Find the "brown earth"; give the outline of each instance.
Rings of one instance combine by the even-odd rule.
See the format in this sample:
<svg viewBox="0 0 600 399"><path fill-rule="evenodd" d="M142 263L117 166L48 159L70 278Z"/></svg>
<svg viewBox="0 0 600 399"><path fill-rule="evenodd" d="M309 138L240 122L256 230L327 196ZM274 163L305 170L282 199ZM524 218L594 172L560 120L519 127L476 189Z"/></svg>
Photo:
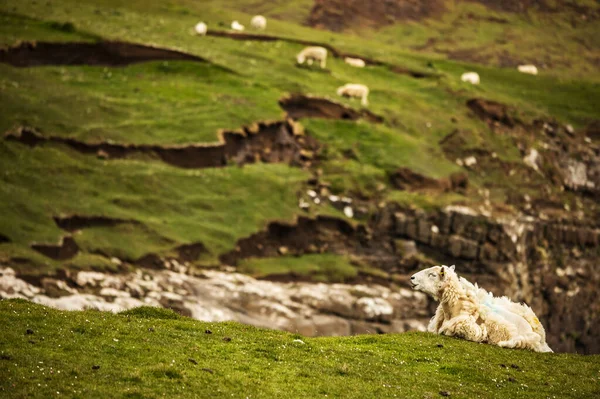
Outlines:
<svg viewBox="0 0 600 399"><path fill-rule="evenodd" d="M314 97L301 94L291 94L280 99L279 104L287 113L288 117L294 119L307 118L305 117L316 118L351 120L364 119L373 123L382 123L384 118L365 109L358 111L327 99L318 97Z"/></svg>
<svg viewBox="0 0 600 399"><path fill-rule="evenodd" d="M286 121L260 122L243 128L238 131L220 131L219 135L221 143L212 145L197 144L172 146L121 144L104 142L98 143L86 143L74 139L55 136L44 136L31 128L21 128L14 132L6 135L6 139L16 141L34 147L39 144L48 143L64 144L84 154L95 154L103 158L122 158L133 155L148 155L156 157L171 165L184 168L197 168L224 167L230 162L235 162L240 165L247 163L262 162L285 162L294 165L306 165L310 162L309 158L318 150L319 146L315 139L303 133L301 126L291 120Z"/></svg>
<svg viewBox="0 0 600 399"><path fill-rule="evenodd" d="M316 0L308 18L307 24L313 27L338 32L348 29L365 28L376 28L406 20L419 20L441 14L445 9L443 0L398 0L394 1L384 0Z"/></svg>
<svg viewBox="0 0 600 399"><path fill-rule="evenodd" d="M32 244L31 248L41 253L46 256L56 260L65 260L70 259L76 255L79 251L79 247L71 236L66 236L61 238L58 244Z"/></svg>
<svg viewBox="0 0 600 399"><path fill-rule="evenodd" d="M390 183L395 189L402 190L415 191L426 190L442 192L451 191L456 191L464 193L468 187L468 174L459 172L453 173L449 178L435 179L422 175L408 168L399 168L389 174Z"/></svg>
<svg viewBox="0 0 600 399"><path fill-rule="evenodd" d="M64 43L42 42L25 42L13 47L0 49L0 61L18 67L29 67L47 65L86 65L123 66L135 63L160 60L165 61L180 61L209 62L200 57L173 50L116 41L104 41L95 43L79 42Z"/></svg>
<svg viewBox="0 0 600 399"><path fill-rule="evenodd" d="M98 227L110 227L125 223L139 223L133 220L129 220L114 218L103 216L94 216L74 215L69 216L55 216L53 218L58 227L64 230L71 232L85 228Z"/></svg>

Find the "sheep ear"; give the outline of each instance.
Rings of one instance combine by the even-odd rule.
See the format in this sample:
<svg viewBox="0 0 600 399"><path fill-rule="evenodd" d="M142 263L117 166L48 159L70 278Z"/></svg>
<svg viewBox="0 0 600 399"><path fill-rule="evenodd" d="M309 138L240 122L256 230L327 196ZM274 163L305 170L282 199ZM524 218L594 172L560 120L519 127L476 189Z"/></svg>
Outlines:
<svg viewBox="0 0 600 399"><path fill-rule="evenodd" d="M445 277L446 269L445 271L446 267L447 266L442 266L440 272L440 279L444 279Z"/></svg>
<svg viewBox="0 0 600 399"><path fill-rule="evenodd" d="M453 265L448 268L452 271L456 270L455 269L455 265Z"/></svg>

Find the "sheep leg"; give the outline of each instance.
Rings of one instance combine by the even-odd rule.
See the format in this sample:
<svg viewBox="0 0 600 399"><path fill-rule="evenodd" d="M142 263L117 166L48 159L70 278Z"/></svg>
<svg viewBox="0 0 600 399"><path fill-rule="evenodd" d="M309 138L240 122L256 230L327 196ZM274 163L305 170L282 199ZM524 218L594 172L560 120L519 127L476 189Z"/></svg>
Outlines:
<svg viewBox="0 0 600 399"><path fill-rule="evenodd" d="M307 64L310 66L312 66L313 62L313 59L311 58L307 58Z"/></svg>
<svg viewBox="0 0 600 399"><path fill-rule="evenodd" d="M468 315L461 315L445 322L439 332L440 334L452 336L476 342L480 342L484 340L486 335L485 329L484 329L476 323L473 317Z"/></svg>
<svg viewBox="0 0 600 399"><path fill-rule="evenodd" d="M428 325L427 330L428 332L435 333L439 333L439 331L442 325L444 320L443 315L443 309L441 305L440 304L436 310L435 314L431 319Z"/></svg>
<svg viewBox="0 0 600 399"><path fill-rule="evenodd" d="M517 336L509 340L498 342L498 346L506 348L529 349L535 351L540 352L544 349L544 345L541 341L541 335L534 333L525 333L527 334Z"/></svg>
<svg viewBox="0 0 600 399"><path fill-rule="evenodd" d="M365 96L362 96L361 103L364 106L368 106L368 102L366 94Z"/></svg>
<svg viewBox="0 0 600 399"><path fill-rule="evenodd" d="M323 70L326 66L326 59L321 59L320 64L320 65Z"/></svg>

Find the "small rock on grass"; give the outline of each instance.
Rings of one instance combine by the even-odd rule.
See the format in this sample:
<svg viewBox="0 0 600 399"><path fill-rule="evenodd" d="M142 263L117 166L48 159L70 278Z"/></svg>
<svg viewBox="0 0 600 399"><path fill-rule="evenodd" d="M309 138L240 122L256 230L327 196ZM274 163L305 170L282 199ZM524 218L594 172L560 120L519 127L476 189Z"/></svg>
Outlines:
<svg viewBox="0 0 600 399"><path fill-rule="evenodd" d="M92 368L92 370L96 370L100 369L100 366L98 365L93 365Z"/></svg>
<svg viewBox="0 0 600 399"><path fill-rule="evenodd" d="M205 334L212 334L212 331L208 329L206 329L205 332Z"/></svg>
<svg viewBox="0 0 600 399"><path fill-rule="evenodd" d="M34 334L34 331L31 329L27 329L26 331L26 335L29 335Z"/></svg>
<svg viewBox="0 0 600 399"><path fill-rule="evenodd" d="M195 359L191 358L190 358L187 360L195 365L199 364L198 363Z"/></svg>
<svg viewBox="0 0 600 399"><path fill-rule="evenodd" d="M225 342L229 342L233 339L229 337L228 337L224 337L223 340Z"/></svg>
<svg viewBox="0 0 600 399"><path fill-rule="evenodd" d="M440 391L439 394L444 397L449 397L450 395L451 394L447 391Z"/></svg>

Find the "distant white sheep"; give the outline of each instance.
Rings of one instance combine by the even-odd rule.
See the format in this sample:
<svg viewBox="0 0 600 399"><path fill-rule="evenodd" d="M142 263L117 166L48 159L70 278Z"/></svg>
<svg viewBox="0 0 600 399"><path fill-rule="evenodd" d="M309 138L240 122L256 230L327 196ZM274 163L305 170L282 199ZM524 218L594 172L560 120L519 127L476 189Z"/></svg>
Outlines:
<svg viewBox="0 0 600 399"><path fill-rule="evenodd" d="M267 21L265 17L261 15L255 15L251 20L251 25L253 29L260 30L264 30L266 29Z"/></svg>
<svg viewBox="0 0 600 399"><path fill-rule="evenodd" d="M538 70L536 66L534 65L529 64L527 65L519 65L517 69L518 69L519 72L533 75L537 75L538 74Z"/></svg>
<svg viewBox="0 0 600 399"><path fill-rule="evenodd" d="M245 28L244 25L242 25L236 20L231 23L231 29L235 31L244 31Z"/></svg>
<svg viewBox="0 0 600 399"><path fill-rule="evenodd" d="M368 105L368 101L367 96L368 98L369 91L368 87L362 84L357 84L349 83L343 86L342 86L337 89L337 93L339 96L350 97L354 97L361 98L361 103L364 107Z"/></svg>
<svg viewBox="0 0 600 399"><path fill-rule="evenodd" d="M328 50L323 47L314 46L316 47L306 47L298 54L296 58L298 64L302 64L306 62L310 65L312 65L313 61L319 61L321 69L326 67L327 51Z"/></svg>
<svg viewBox="0 0 600 399"><path fill-rule="evenodd" d="M365 67L366 64L365 61L359 58L345 57L344 59L345 63L346 63L354 67L357 67L361 68Z"/></svg>
<svg viewBox="0 0 600 399"><path fill-rule="evenodd" d="M203 22L200 22L196 24L194 28L196 33L199 35L203 36L206 35L207 31L207 24Z"/></svg>
<svg viewBox="0 0 600 399"><path fill-rule="evenodd" d="M477 72L467 72L462 74L461 79L464 82L470 83L474 85L476 85L480 84L480 78Z"/></svg>

